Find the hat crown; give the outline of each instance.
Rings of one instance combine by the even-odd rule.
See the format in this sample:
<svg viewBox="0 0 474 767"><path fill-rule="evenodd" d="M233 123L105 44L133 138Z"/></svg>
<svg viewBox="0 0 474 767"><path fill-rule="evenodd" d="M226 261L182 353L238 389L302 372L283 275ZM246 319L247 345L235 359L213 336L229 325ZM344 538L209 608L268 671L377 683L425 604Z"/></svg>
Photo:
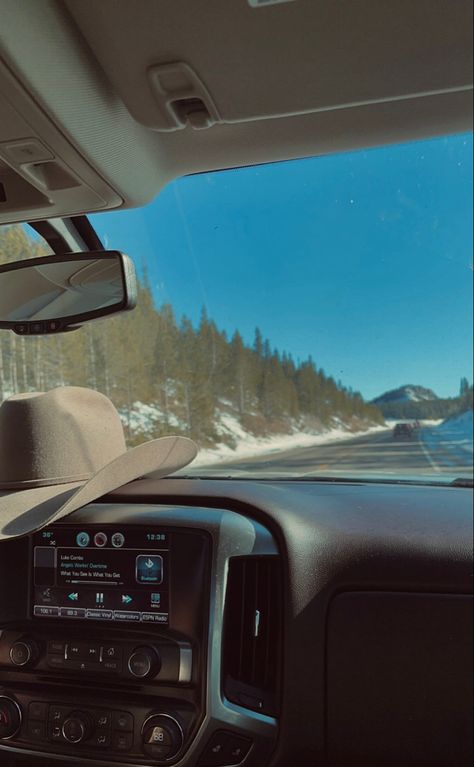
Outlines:
<svg viewBox="0 0 474 767"><path fill-rule="evenodd" d="M5 400L0 407L0 489L8 489L45 486L87 480L104 466L126 451L123 429L119 414L110 400L104 394L81 387L68 386L57 388L45 393L32 393L15 395Z"/></svg>

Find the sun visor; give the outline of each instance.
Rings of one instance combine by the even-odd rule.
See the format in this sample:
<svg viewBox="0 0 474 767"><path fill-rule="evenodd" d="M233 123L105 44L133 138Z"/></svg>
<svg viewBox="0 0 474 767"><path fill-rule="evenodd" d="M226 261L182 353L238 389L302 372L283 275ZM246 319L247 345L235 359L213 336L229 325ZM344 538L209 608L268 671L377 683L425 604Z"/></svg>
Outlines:
<svg viewBox="0 0 474 767"><path fill-rule="evenodd" d="M451 3L438 3L434 9L432 0L397 3L298 0L286 1L210 0L204 3L163 3L123 3L89 0L80 3L67 1L67 6L117 93L137 121L158 131L174 131L190 126L198 130L220 123L228 124L374 104L466 89L472 86L471 29L472 4L467 0L457 0L455 14Z"/></svg>

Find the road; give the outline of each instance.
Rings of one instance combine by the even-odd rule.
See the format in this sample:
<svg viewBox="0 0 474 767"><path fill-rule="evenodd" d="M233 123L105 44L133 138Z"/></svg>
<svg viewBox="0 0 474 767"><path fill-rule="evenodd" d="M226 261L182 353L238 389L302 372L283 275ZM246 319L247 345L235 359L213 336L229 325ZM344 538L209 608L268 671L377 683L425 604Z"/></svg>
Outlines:
<svg viewBox="0 0 474 767"><path fill-rule="evenodd" d="M293 475L323 475L356 476L376 474L389 478L393 476L417 477L437 474L441 480L444 473L454 477L472 475L472 457L443 444L436 448L428 448L423 439L423 432L410 439L394 439L390 430L327 444L274 452L227 463L216 466L221 472L233 470L243 474L259 473L262 477L266 472Z"/></svg>

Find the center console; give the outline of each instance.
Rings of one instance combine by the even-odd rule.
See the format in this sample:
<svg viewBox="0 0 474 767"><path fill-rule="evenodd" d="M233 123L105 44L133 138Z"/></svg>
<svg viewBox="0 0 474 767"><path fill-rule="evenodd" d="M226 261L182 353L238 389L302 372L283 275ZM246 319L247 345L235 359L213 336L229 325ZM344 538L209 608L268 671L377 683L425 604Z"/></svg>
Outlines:
<svg viewBox="0 0 474 767"><path fill-rule="evenodd" d="M226 577L232 556L276 557L276 547L268 531L244 517L229 511L178 507L139 507L95 504L70 516L65 524L52 525L24 539L2 544L7 556L0 568L0 614L8 616L0 631L0 751L54 756L68 764L98 763L139 765L156 764L222 765L259 764L275 745L276 718L257 711L261 703L250 696L226 700L222 682L222 645ZM5 590L5 568L15 588L16 603Z"/></svg>

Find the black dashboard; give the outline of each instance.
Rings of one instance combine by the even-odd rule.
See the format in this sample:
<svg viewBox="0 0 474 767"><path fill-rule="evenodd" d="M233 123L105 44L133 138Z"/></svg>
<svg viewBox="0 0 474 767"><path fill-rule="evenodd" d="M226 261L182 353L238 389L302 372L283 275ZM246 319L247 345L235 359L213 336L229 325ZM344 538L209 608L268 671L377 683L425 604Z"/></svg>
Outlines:
<svg viewBox="0 0 474 767"><path fill-rule="evenodd" d="M472 491L463 488L386 484L178 479L138 481L32 535L0 544L0 765L176 765L203 767L283 765L468 765L472 759Z"/></svg>

